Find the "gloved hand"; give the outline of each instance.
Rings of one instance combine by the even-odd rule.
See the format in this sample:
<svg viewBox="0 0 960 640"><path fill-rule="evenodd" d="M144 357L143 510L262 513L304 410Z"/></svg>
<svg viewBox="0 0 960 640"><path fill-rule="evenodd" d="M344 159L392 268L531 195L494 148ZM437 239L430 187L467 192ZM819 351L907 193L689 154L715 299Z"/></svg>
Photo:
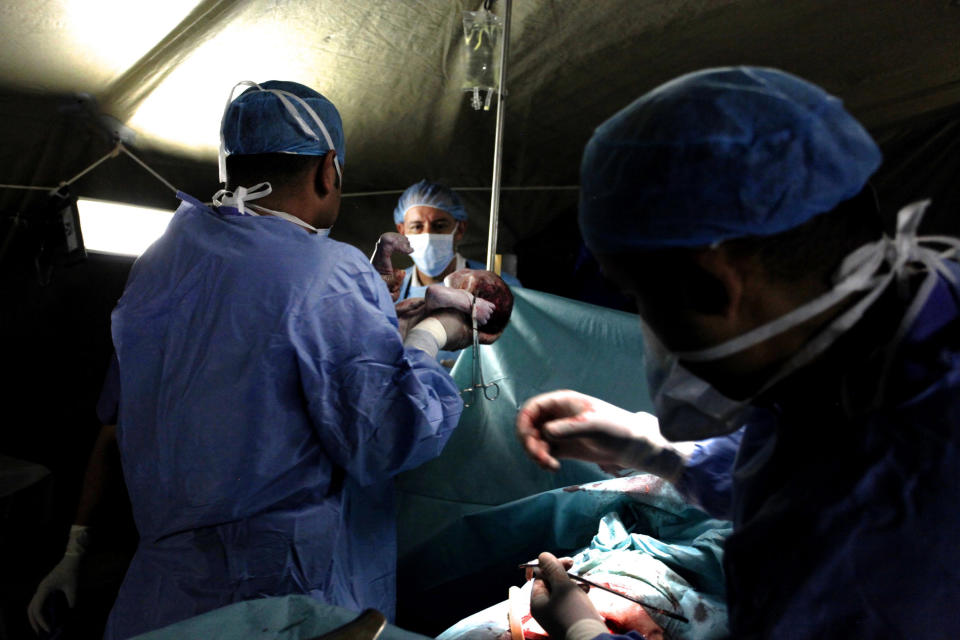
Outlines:
<svg viewBox="0 0 960 640"><path fill-rule="evenodd" d="M89 527L77 525L71 527L65 554L60 561L39 584L35 593L28 606L28 617L31 627L39 636L40 628L49 633L51 630L48 622L43 618L42 609L45 601L54 591L61 590L65 594L68 604L71 608L75 605L80 563L89 545Z"/></svg>
<svg viewBox="0 0 960 640"><path fill-rule="evenodd" d="M440 309L431 313L408 331L404 341L404 346L410 348L417 348L422 350L432 357L436 357L439 350L457 350L467 347L472 342L472 323L467 315L459 311L448 309Z"/></svg>
<svg viewBox="0 0 960 640"><path fill-rule="evenodd" d="M458 311L450 309L440 309L429 314L428 318L434 318L441 323L446 334L446 342L441 346L441 350L454 351L468 347L472 344L472 323L470 317Z"/></svg>
<svg viewBox="0 0 960 640"><path fill-rule="evenodd" d="M670 481L678 480L688 458L661 435L656 417L644 412L632 413L593 397L573 391L564 390L538 395L527 401L518 414L516 424L517 436L529 456L542 467L549 470L556 470L560 466L557 458L574 458L599 464L608 470L618 467L631 468L657 475Z"/></svg>
<svg viewBox="0 0 960 640"><path fill-rule="evenodd" d="M558 559L548 552L540 553L538 560L539 566L535 572L536 578L532 586L530 607L532 615L553 640L569 639L571 627L586 627L590 630L583 634L591 638L608 631L601 617L585 592L566 575L566 568Z"/></svg>

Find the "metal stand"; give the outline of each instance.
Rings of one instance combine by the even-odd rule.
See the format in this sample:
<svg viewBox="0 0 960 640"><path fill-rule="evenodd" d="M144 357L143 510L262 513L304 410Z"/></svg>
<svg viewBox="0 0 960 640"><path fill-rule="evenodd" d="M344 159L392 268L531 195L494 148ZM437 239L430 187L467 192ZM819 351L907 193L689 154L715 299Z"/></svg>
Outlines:
<svg viewBox="0 0 960 640"><path fill-rule="evenodd" d="M491 190L491 200L490 219L486 265L486 270L494 270L497 248L500 189L503 147L503 125L504 115L503 102L506 91L506 73L508 56L512 0L504 0L504 24L500 50L499 87L497 94L497 107L493 170Z"/></svg>

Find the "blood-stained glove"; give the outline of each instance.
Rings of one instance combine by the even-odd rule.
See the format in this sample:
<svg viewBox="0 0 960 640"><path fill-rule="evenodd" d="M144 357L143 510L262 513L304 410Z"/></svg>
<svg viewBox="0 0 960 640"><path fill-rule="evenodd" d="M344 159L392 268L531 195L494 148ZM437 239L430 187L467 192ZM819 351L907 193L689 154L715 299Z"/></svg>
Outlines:
<svg viewBox="0 0 960 640"><path fill-rule="evenodd" d="M573 458L596 463L609 470L617 467L630 468L657 475L669 481L676 481L682 474L688 457L662 436L656 417L646 412L632 413L593 397L573 391L563 390L539 395L527 401L518 414L516 423L517 435L529 456L542 467L549 470L556 470L560 466L557 458Z"/></svg>
<svg viewBox="0 0 960 640"><path fill-rule="evenodd" d="M602 618L585 592L566 575L566 567L548 551L540 554L531 593L531 613L536 620L547 632L551 638L558 640L589 640L602 633L609 633Z"/></svg>

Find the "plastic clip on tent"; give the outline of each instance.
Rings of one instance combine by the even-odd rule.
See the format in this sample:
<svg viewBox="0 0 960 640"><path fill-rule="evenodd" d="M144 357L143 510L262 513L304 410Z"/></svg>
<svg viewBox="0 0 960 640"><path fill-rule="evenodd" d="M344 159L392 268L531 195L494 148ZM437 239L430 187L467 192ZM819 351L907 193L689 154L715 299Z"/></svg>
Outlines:
<svg viewBox="0 0 960 640"><path fill-rule="evenodd" d="M493 93L499 90L499 69L500 61L498 55L500 39L503 33L503 20L485 8L478 11L463 11L463 25L465 41L466 73L463 90L472 94L471 103L475 110L489 110ZM486 91L486 99L481 103L480 91Z"/></svg>

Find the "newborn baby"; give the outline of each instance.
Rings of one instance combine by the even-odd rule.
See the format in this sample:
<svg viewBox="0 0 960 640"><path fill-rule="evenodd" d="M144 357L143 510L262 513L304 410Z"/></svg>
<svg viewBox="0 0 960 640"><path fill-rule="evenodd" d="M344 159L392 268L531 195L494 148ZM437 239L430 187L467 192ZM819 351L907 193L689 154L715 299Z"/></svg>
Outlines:
<svg viewBox="0 0 960 640"><path fill-rule="evenodd" d="M513 305L513 295L506 283L495 273L483 270L463 269L446 276L443 285L437 284L428 286L423 298L409 298L396 304L396 308L401 336L406 337L406 332L433 311L442 308L452 308L469 315L475 312L477 319L479 341L483 344L491 344L499 338L508 324ZM370 262L385 281L394 301L398 300L405 271L393 268L391 256L395 251L409 254L412 250L405 236L394 231L381 235Z"/></svg>

